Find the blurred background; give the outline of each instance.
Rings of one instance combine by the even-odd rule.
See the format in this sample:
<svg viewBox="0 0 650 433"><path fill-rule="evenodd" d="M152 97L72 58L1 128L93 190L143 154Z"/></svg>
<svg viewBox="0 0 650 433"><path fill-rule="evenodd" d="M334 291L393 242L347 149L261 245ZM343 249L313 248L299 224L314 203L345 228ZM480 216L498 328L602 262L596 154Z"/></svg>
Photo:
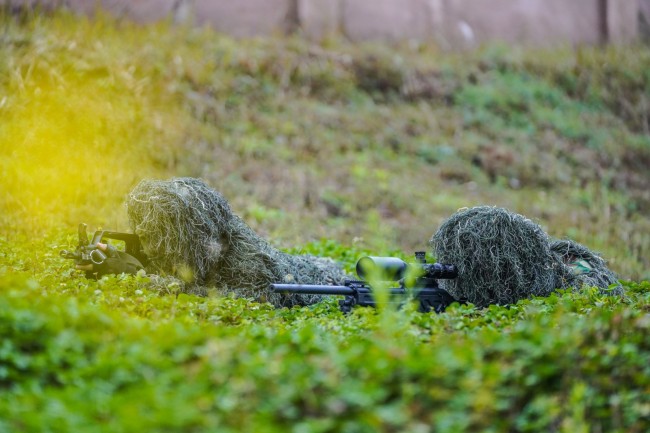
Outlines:
<svg viewBox="0 0 650 433"><path fill-rule="evenodd" d="M0 1L0 235L8 240L20 236L46 236L64 231L74 234L78 223L129 231L123 204L126 195L142 178L201 177L230 201L234 211L276 246L287 248L324 238L377 251L423 249L442 221L460 208L481 205L503 206L530 217L556 238L569 237L602 253L623 279L650 278L650 48L650 0L338 0L120 0L14 1Z"/></svg>

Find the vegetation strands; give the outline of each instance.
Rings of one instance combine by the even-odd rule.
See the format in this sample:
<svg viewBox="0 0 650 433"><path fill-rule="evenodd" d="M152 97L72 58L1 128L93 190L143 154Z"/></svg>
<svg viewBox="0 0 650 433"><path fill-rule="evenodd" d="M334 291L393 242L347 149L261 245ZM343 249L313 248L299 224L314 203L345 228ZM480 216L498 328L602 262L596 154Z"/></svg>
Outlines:
<svg viewBox="0 0 650 433"><path fill-rule="evenodd" d="M571 286L579 288L583 286L594 287L598 287L604 291L619 295L623 293L623 289L615 273L608 269L605 260L596 253L584 246L572 240L567 239L565 240L556 240L551 243L551 251L565 264L577 264L581 267L571 266L571 271L567 280L564 285L566 287Z"/></svg>
<svg viewBox="0 0 650 433"><path fill-rule="evenodd" d="M457 298L465 298L479 307L484 307L491 304L513 304L520 300L534 296L548 296L557 288L579 287L586 284L609 290L609 286L617 281L615 275L608 270L603 259L585 247L572 241L553 241L537 224L523 216L498 207L481 206L457 212L444 222L430 242L438 261L456 264L459 274L458 279L441 281L441 286ZM578 260L586 261L586 269L578 270L574 264ZM620 288L613 293L622 293Z"/></svg>
<svg viewBox="0 0 650 433"><path fill-rule="evenodd" d="M216 287L219 291L264 302L269 302L276 306L308 305L319 301L322 297L314 295L291 295L271 293L268 288L271 283L340 284L346 276L343 271L333 260L306 255L292 255L279 251L256 233L238 216L233 213L227 200L200 180L191 178L176 178L168 181L146 180L139 183L128 196L127 210L131 228L141 239L145 251L151 258L150 271L180 277L189 292L205 292L205 287Z"/></svg>

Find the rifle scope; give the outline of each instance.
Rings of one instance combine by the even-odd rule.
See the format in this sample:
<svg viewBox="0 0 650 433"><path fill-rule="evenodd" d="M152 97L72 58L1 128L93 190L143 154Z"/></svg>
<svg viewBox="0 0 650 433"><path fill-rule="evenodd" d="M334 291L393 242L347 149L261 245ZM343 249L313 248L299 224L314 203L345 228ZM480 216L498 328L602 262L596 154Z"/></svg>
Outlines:
<svg viewBox="0 0 650 433"><path fill-rule="evenodd" d="M389 281L398 281L405 277L409 268L414 268L414 271L424 277L438 279L455 279L458 275L457 268L453 265L435 263L431 264L421 263L409 264L399 258L393 257L383 257L368 256L360 258L356 265L356 272L360 279L367 279L367 277Z"/></svg>

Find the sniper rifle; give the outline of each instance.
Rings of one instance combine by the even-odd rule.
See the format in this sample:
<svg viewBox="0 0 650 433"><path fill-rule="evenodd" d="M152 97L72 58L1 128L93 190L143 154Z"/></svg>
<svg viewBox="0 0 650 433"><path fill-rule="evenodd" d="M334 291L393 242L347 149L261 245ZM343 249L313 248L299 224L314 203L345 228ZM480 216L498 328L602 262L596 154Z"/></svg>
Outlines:
<svg viewBox="0 0 650 433"><path fill-rule="evenodd" d="M388 294L388 303L402 305L410 295L419 303L419 311L441 313L451 304L455 302L464 303L464 300L457 300L438 285L437 279L452 279L458 276L457 268L453 265L434 263L426 263L426 252L415 252L416 263L407 263L397 257L375 257L369 256L360 258L356 265L356 271L360 280L346 280L342 286L324 285L289 284L271 284L270 288L273 292L282 293L333 295L344 295L343 299L339 300L339 307L343 313L349 313L355 305L376 307L377 302L373 293L372 284L363 280L369 277L374 281L390 281L397 282L399 287L385 289Z"/></svg>

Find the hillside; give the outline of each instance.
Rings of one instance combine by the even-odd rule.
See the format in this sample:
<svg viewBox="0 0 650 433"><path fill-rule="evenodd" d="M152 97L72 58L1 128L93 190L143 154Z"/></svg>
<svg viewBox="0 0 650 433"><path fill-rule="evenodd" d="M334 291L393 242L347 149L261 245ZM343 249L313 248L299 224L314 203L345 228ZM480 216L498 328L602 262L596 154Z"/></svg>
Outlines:
<svg viewBox="0 0 650 433"><path fill-rule="evenodd" d="M314 45L299 38L236 40L211 32L162 24L142 27L100 16L93 20L59 13L52 15L1 15L0 47L0 432L63 431L234 431L352 432L381 431L586 431L645 432L650 424L650 350L647 337L650 293L650 139L650 49L646 46L527 51L495 46L464 54L443 53L434 47L355 45L337 39ZM624 281L626 297L607 297L590 288L524 301L510 307L454 306L445 314L362 309L344 317L333 300L307 308L274 310L271 306L217 295L206 298L151 290L146 275L87 281L57 251L74 246L77 224L129 231L123 199L140 179L198 176L223 194L246 223L281 249L333 257L350 269L361 254L397 254L407 257L425 245L443 220L460 208L481 205L505 206L538 222L555 238L569 237L601 253Z"/></svg>

